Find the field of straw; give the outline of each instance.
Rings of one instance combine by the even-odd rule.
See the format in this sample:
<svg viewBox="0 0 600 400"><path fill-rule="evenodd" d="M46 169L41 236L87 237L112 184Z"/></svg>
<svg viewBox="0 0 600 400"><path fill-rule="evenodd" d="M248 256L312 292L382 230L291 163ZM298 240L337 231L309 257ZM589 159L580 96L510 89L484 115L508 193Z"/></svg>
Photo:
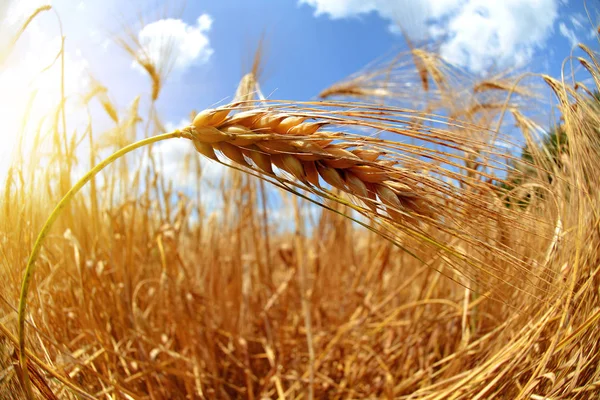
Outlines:
<svg viewBox="0 0 600 400"><path fill-rule="evenodd" d="M261 50L231 99L212 109L192 113L192 124L170 132L164 128L156 103L166 82L165 64L145 57L133 35L124 35L118 42L147 73L152 90L149 110L117 110L101 82L93 82L81 107L96 103L115 123L111 132L98 132L92 117L85 132L68 130L64 97L48 115L30 115L26 125L37 127L36 141L6 174L0 209L0 399L360 399L597 399L600 392L600 129L600 58L588 48L580 44L571 59L586 76L574 84L545 75L505 74L481 79L445 63L433 48L409 45L407 50L378 60L323 90L318 101L266 100L260 89ZM222 163L228 171L212 186L213 199L199 192L178 191L162 172L158 146L166 140L186 143L188 168L181 171L199 188L205 188L205 166ZM561 132L554 147L545 146L540 121L552 120ZM25 22L22 30L48 10L40 9ZM90 172L76 174L76 161ZM41 170L31 160L48 159Z"/></svg>

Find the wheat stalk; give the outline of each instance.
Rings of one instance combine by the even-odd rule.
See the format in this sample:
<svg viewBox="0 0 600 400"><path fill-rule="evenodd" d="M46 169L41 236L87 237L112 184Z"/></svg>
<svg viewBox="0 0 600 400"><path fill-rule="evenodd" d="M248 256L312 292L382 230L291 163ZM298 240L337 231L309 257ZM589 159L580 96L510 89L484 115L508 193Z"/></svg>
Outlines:
<svg viewBox="0 0 600 400"><path fill-rule="evenodd" d="M22 379L26 394L28 399L34 399L27 365L27 352L25 338L25 317L29 288L35 272L35 263L41 250L42 246L52 227L59 216L78 192L102 170L115 161L129 153L139 148L150 145L159 141L175 138L186 137L187 133L182 131L176 130L176 131L143 139L120 149L105 159L90 170L78 181L71 188L57 204L52 212L40 230L28 259L25 269L20 292L18 310L18 323L19 361L22 373Z"/></svg>

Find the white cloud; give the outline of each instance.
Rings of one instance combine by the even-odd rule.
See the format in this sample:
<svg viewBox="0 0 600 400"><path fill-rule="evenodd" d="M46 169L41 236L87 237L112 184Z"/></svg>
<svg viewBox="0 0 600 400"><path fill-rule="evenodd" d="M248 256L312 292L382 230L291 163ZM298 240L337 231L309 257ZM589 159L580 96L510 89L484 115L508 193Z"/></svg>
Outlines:
<svg viewBox="0 0 600 400"><path fill-rule="evenodd" d="M337 19L360 16L375 12L385 19L391 22L390 27L392 32L399 32L398 25L413 35L421 36L426 33L426 22L428 18L442 18L456 9L464 0L428 0L422 1L406 0L299 0L299 4L307 4L315 8L315 16L326 14L333 19Z"/></svg>
<svg viewBox="0 0 600 400"><path fill-rule="evenodd" d="M559 30L562 36L563 36L568 39L571 45L572 46L576 46L579 42L579 41L576 35L573 30L569 29L565 24L565 23L561 22L560 24L559 22Z"/></svg>
<svg viewBox="0 0 600 400"><path fill-rule="evenodd" d="M574 13L573 15L569 17L570 20L573 25L577 30L582 29L586 28L585 27L584 25L589 25L589 23L583 14L579 13Z"/></svg>
<svg viewBox="0 0 600 400"><path fill-rule="evenodd" d="M211 194L204 197L218 197L215 188L218 184L220 180L226 172L227 167L207 159L196 152L193 145L189 140L181 139L172 139L160 142L153 146L152 150L155 158L161 165L160 169L165 178L172 181L177 190L184 190L194 192L199 189L197 187L196 174L192 172L196 164L196 159L200 159L202 178L200 190L203 195ZM164 128L168 131L182 128L190 124L189 120L183 119L178 123L167 122ZM150 163L146 158L145 163Z"/></svg>
<svg viewBox="0 0 600 400"><path fill-rule="evenodd" d="M441 49L442 56L454 63L467 67L475 72L483 71L496 63L499 67L510 66L521 66L529 60L537 47L542 46L550 33L554 22L558 15L557 11L558 7L555 0L508 0L501 2L490 2L483 0L471 0L455 15L451 18L448 26L449 34Z"/></svg>
<svg viewBox="0 0 600 400"><path fill-rule="evenodd" d="M170 121L169 121L165 123L165 128L167 132L173 131L176 129L180 129L190 125L190 120L185 118L182 118L178 123L174 123Z"/></svg>
<svg viewBox="0 0 600 400"><path fill-rule="evenodd" d="M328 15L331 19L354 17L374 12L394 25L400 25L413 37L419 39L427 37L441 40L441 53L447 60L476 72L482 72L493 65L500 67L513 66L527 62L533 54L536 48L543 46L551 31L558 14L558 0L509 0L499 1L477 0L426 0L420 1L406 0L299 0L299 4L307 4L315 8L315 15Z"/></svg>
<svg viewBox="0 0 600 400"><path fill-rule="evenodd" d="M460 5L465 0L446 0L424 1L400 0L401 1L379 0L300 0L300 4L307 4L314 7L316 15L327 14L334 19L350 17L362 14L367 14L373 12L377 12L381 17L392 20L399 19L403 19L403 15L409 17L417 16L423 20L423 14L433 18L439 18L445 16Z"/></svg>
<svg viewBox="0 0 600 400"><path fill-rule="evenodd" d="M172 19L174 18L162 19L145 25L140 31L138 35L139 40L145 51L152 61L159 65L161 59L167 54L175 60L173 67L177 70L184 70L193 65L197 65L207 63L214 51L211 46L207 34L210 30L213 22L212 18L207 14L201 14L194 25L189 25L180 19Z"/></svg>

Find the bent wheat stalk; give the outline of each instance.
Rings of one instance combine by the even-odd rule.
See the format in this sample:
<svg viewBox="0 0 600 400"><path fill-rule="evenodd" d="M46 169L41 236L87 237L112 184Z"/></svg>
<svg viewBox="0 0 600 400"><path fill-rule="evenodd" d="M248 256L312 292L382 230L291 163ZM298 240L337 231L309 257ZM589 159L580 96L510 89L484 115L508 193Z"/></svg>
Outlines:
<svg viewBox="0 0 600 400"><path fill-rule="evenodd" d="M38 235L31 252L25 269L20 293L18 311L18 330L19 352L19 359L22 372L21 376L26 395L30 399L34 399L27 366L27 357L25 337L25 320L29 288L35 272L35 263L42 247L44 241L54 223L63 210L83 187L87 183L106 167L115 161L129 153L141 147L164 140L182 137L186 137L187 132L176 130L176 131L144 139L123 148L113 154L98 164L84 175L65 195L56 206L44 224Z"/></svg>

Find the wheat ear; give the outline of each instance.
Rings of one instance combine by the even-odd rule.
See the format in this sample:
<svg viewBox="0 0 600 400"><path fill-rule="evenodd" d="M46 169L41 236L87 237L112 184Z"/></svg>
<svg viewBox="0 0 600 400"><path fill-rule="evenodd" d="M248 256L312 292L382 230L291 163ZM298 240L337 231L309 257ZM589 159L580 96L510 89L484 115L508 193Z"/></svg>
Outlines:
<svg viewBox="0 0 600 400"><path fill-rule="evenodd" d="M358 198L371 209L384 208L392 219L397 222L412 220L410 214L431 215L431 201L418 193L423 190L414 183L404 179L399 169L393 168L394 161L379 159L385 154L349 140L341 133L320 130L329 122L317 121L309 122L307 116L282 113L270 110L258 110L246 111L231 115L231 108L204 110L193 119L191 130L195 147L198 152L211 159L221 161L216 154L221 154L237 165L256 169L263 173L279 178L280 171L285 171L310 188L325 189L324 183Z"/></svg>

